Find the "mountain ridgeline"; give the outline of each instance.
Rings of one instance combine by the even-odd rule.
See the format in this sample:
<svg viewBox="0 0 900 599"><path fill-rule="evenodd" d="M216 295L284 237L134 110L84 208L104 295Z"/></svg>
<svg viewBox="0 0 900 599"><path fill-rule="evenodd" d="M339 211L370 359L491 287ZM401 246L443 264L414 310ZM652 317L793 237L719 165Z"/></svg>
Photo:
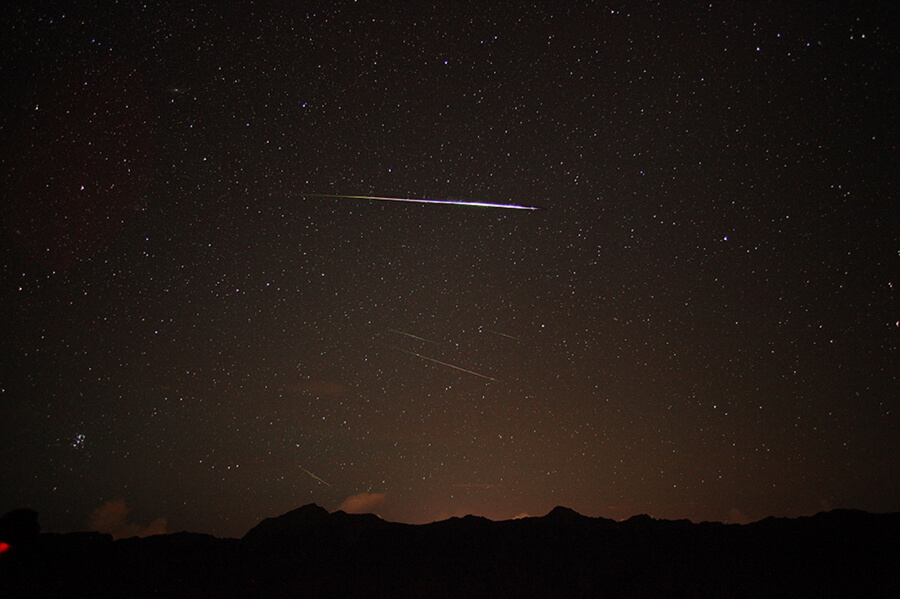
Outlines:
<svg viewBox="0 0 900 599"><path fill-rule="evenodd" d="M587 517L559 506L545 516L495 522L474 515L422 525L392 523L370 514L330 513L313 503L259 523L241 539L220 539L204 534L182 533L116 540L101 533L40 534L35 512L20 509L0 519L0 541L8 547L0 556L0 597L345 597L475 597L675 597L900 597L900 515L840 510L794 519L772 518L746 525L657 520L640 515L621 522Z"/></svg>

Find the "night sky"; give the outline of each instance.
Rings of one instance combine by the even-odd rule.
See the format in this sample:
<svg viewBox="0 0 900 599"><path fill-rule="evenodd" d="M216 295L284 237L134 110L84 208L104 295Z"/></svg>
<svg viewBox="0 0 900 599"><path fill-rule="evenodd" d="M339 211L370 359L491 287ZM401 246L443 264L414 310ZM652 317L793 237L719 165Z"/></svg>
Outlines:
<svg viewBox="0 0 900 599"><path fill-rule="evenodd" d="M415 9L329 2L36 2L0 9L4 30L0 43L0 281L0 511L31 506L46 530L102 529L119 535L184 530L239 537L260 520L314 501L329 510L370 511L394 521L421 523L470 513L498 519L545 514L557 505L617 520L635 515L740 522L841 508L900 511L898 343L900 339L900 151L900 10L896 2L600 3L442 3ZM437 199L542 207L539 211L327 197L331 195Z"/></svg>

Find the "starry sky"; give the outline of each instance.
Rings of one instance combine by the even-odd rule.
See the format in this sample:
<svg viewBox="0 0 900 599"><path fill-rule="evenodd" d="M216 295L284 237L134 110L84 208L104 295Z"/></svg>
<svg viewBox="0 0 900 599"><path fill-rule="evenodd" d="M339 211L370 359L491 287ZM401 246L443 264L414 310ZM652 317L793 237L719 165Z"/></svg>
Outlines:
<svg viewBox="0 0 900 599"><path fill-rule="evenodd" d="M900 10L894 2L671 2L437 3L413 9L368 2L140 2L16 3L1 10L5 31L0 42L0 278L0 510L36 508L44 530L191 531L239 537L260 520L311 502L415 524L471 513L501 520L565 505L586 515L620 519L634 515L739 522L846 507L877 511L900 511L898 374L900 234L897 203ZM355 195L540 206L537 211L325 197Z"/></svg>

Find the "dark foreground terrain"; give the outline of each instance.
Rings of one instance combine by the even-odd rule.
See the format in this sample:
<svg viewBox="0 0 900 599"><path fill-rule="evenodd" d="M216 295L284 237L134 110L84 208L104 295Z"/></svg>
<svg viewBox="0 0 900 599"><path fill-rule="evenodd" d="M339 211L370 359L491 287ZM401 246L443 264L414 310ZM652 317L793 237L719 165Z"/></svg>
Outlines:
<svg viewBox="0 0 900 599"><path fill-rule="evenodd" d="M21 509L0 519L0 540L9 546L0 556L0 597L503 597L900 597L900 514L875 515L856 511L839 510L799 519L767 519L747 526L655 520L641 515L623 522L585 517L565 508L557 508L544 517L495 522L472 516L417 526L386 522L373 515L330 514L316 505L308 505L278 517L265 520L240 539L219 539L208 535L183 533L119 540L97 533L39 534L36 513Z"/></svg>

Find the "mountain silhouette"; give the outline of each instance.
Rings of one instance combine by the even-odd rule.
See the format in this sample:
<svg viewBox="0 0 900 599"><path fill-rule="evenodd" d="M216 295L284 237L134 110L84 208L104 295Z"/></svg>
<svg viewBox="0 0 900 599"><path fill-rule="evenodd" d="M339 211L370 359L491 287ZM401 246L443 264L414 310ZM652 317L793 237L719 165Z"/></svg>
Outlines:
<svg viewBox="0 0 900 599"><path fill-rule="evenodd" d="M748 525L657 520L643 514L621 522L584 516L562 506L543 516L496 522L472 515L423 525L392 523L370 514L330 513L313 503L274 518L265 519L239 539L219 539L205 534L181 533L117 540L100 533L39 534L35 513L23 510L0 519L0 540L11 548L0 555L0 597L153 597L654 597L900 597L900 514L875 514L843 509L796 519L770 518Z"/></svg>

